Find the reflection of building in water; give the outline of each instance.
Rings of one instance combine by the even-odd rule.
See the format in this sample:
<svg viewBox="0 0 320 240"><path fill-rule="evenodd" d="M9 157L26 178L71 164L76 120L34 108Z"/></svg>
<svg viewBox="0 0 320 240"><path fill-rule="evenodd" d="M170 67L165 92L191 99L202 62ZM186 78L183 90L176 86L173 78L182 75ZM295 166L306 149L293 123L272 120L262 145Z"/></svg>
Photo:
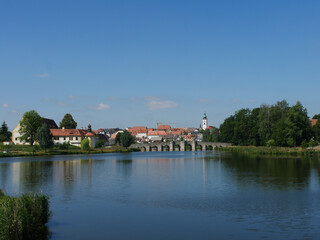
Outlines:
<svg viewBox="0 0 320 240"><path fill-rule="evenodd" d="M19 162L13 162L12 165L12 174L11 172L12 179L11 179L12 181L13 189L20 189L20 181L21 177L20 179L21 171L21 163Z"/></svg>

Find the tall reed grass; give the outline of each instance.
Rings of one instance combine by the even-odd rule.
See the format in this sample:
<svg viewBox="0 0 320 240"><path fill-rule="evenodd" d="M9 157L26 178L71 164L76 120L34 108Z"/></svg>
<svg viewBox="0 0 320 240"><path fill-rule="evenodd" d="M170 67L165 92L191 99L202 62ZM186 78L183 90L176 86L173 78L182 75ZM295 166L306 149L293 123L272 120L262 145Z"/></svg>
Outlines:
<svg viewBox="0 0 320 240"><path fill-rule="evenodd" d="M20 196L7 196L0 189L0 240L47 240L49 237L49 233L48 229L46 225L50 217L51 213L49 207L49 199L46 195L30 194L24 194Z"/></svg>

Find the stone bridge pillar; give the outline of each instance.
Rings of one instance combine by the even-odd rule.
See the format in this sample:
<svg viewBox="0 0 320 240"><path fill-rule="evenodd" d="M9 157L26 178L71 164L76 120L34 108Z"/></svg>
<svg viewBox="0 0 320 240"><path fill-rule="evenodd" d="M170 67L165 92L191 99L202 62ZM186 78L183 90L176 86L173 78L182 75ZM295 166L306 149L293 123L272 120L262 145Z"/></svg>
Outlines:
<svg viewBox="0 0 320 240"><path fill-rule="evenodd" d="M150 152L150 147L151 146L147 145L144 147L146 148L146 152Z"/></svg>
<svg viewBox="0 0 320 240"><path fill-rule="evenodd" d="M186 151L186 145L185 141L180 141L180 151Z"/></svg>
<svg viewBox="0 0 320 240"><path fill-rule="evenodd" d="M169 145L169 151L174 151L174 142L170 142Z"/></svg>
<svg viewBox="0 0 320 240"><path fill-rule="evenodd" d="M193 141L191 143L191 151L196 151L196 143L197 142Z"/></svg>
<svg viewBox="0 0 320 240"><path fill-rule="evenodd" d="M161 152L162 150L162 145L160 144L158 145L157 146L158 152Z"/></svg>

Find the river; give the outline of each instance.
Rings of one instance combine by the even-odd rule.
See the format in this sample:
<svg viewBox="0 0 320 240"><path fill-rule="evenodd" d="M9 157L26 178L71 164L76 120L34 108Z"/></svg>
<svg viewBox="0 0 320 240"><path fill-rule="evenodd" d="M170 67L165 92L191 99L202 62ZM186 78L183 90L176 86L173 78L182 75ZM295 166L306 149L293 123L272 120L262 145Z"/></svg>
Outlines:
<svg viewBox="0 0 320 240"><path fill-rule="evenodd" d="M233 153L213 151L198 152L162 152L84 155L41 157L21 157L0 159L0 188L5 190L7 194L13 195L31 192L39 192L49 195L52 216L48 224L51 234L50 239L68 240L73 239L81 240L94 239L146 239L150 240L165 239L286 239L320 239L320 177L320 159L283 158L265 157L250 157Z"/></svg>

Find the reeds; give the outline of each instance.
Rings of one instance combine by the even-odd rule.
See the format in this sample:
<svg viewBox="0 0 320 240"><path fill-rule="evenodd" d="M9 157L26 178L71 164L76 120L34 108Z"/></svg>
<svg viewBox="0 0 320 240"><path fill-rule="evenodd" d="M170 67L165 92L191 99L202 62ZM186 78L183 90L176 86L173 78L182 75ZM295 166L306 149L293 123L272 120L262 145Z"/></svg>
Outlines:
<svg viewBox="0 0 320 240"><path fill-rule="evenodd" d="M48 197L44 195L32 194L24 194L20 196L6 196L0 189L0 240L47 240L49 237L49 233L48 229L46 225L51 215L49 207L49 201Z"/></svg>

